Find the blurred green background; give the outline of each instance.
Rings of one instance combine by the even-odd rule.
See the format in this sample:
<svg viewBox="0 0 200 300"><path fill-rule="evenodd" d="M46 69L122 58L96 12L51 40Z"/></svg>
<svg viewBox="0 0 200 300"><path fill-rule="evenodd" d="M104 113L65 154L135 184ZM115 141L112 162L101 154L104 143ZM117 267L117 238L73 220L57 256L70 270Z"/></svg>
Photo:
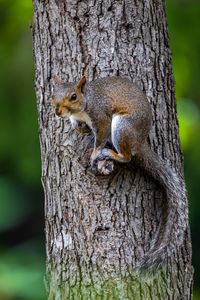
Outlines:
<svg viewBox="0 0 200 300"><path fill-rule="evenodd" d="M32 53L32 39L30 27L32 16L32 2L27 0L0 0L0 59L1 63L0 82L0 98L1 102L0 117L0 217L0 300L42 300L46 298L43 280L45 268L45 252L43 226L43 193L40 178L40 157L36 105L34 90L34 69ZM176 91L181 140L185 159L185 173L189 197L190 217L193 245L193 263L195 267L194 300L200 299L200 242L198 238L198 230L200 226L200 202L198 198L200 190L200 141L199 137L200 125L200 78L199 74L200 32L200 4L198 0L167 0L167 12L169 27L171 48L173 56L173 64L176 81Z"/></svg>

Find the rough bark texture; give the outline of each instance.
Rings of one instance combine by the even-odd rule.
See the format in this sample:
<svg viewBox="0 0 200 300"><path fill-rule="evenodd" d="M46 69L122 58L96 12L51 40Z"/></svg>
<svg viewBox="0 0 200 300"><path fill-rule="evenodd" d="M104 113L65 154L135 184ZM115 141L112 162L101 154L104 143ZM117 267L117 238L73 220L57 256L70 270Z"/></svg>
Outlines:
<svg viewBox="0 0 200 300"><path fill-rule="evenodd" d="M93 137L90 135L82 136L71 130L69 123L55 117L51 103L52 91L52 77L58 75L64 80L77 81L83 73L91 80L112 75L126 76L136 82L146 93L152 106L154 123L149 138L152 149L169 162L178 173L182 175L182 159L180 151L175 104L174 85L165 16L164 0L140 0L34 0L34 21L33 25L34 51L36 63L36 86L42 158L42 178L45 194L46 239L48 295L50 299L172 299L191 299L192 274L190 237L186 231L184 244L178 252L177 263L172 266L171 260L162 271L140 277L134 270L137 263L148 249L152 237L156 234L163 211L162 206L164 195L158 185L140 169L129 165L116 165L113 173L108 176L96 175L90 170L88 149L92 146Z"/></svg>

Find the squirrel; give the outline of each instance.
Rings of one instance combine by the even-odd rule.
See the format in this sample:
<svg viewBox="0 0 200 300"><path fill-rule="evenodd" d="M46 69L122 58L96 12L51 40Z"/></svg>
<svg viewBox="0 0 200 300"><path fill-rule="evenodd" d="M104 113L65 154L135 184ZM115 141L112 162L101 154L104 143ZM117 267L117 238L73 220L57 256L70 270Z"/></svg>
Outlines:
<svg viewBox="0 0 200 300"><path fill-rule="evenodd" d="M150 149L147 140L152 124L152 113L150 104L145 95L136 84L132 83L129 79L117 76L104 78L89 82L88 83L84 75L77 83L63 83L57 80L54 85L53 100L53 106L56 115L60 117L68 117L74 129L78 128L80 122L84 122L93 132L95 139L91 160L92 167L97 160L113 160L122 163L129 163L133 155L142 167L162 186L166 194L165 211L165 215L160 223L159 229L151 244L150 250L145 254L140 266L147 269L161 266L165 264L168 256L175 252L176 248L182 244L186 228L185 197L185 189L183 179L161 158L156 153ZM113 149L105 147L108 141L112 143Z"/></svg>

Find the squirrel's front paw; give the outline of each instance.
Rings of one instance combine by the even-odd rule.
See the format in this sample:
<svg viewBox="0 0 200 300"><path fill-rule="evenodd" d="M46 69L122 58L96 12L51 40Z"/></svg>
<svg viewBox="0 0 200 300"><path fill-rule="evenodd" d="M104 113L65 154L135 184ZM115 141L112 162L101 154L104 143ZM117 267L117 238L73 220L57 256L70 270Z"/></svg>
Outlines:
<svg viewBox="0 0 200 300"><path fill-rule="evenodd" d="M86 125L84 124L79 124L76 126L72 127L74 130L81 134L87 134L91 132L90 128Z"/></svg>

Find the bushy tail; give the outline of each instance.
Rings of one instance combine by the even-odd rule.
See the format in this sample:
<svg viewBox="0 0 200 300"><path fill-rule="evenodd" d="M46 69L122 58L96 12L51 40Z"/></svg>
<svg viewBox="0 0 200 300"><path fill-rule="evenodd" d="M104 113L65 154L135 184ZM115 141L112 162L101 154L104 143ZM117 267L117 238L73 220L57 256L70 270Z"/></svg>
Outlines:
<svg viewBox="0 0 200 300"><path fill-rule="evenodd" d="M164 204L164 209L165 213L161 220L158 232L152 242L151 248L150 249L145 256L142 262L142 268L157 268L164 265L169 257L174 255L178 246L182 244L187 223L187 215L186 194L184 182L182 178L177 175L175 171L173 171L171 167L145 144L142 149L140 153L136 155L141 166L157 181L161 184L164 189L166 196L166 201Z"/></svg>

